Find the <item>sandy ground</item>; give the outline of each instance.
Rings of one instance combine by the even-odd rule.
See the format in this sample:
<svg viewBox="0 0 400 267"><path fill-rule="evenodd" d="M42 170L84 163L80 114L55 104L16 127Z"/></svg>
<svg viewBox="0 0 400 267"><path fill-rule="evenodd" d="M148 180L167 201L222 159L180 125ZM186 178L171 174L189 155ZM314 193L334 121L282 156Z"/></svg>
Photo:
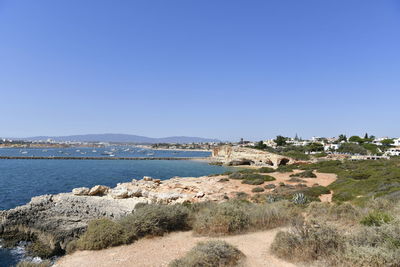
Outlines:
<svg viewBox="0 0 400 267"><path fill-rule="evenodd" d="M278 266L287 267L295 265L276 258L269 252L269 248L276 234L279 230L276 229L267 231L217 238L198 237L193 236L192 232L176 232L160 237L146 239L142 239L130 245L123 246L97 251L79 251L60 259L55 266L60 267L111 267L109 266L124 267L134 266L137 267L157 267L166 266L173 260L183 256L199 241L215 239L224 240L240 249L247 256L244 265L248 267L269 266L274 267Z"/></svg>

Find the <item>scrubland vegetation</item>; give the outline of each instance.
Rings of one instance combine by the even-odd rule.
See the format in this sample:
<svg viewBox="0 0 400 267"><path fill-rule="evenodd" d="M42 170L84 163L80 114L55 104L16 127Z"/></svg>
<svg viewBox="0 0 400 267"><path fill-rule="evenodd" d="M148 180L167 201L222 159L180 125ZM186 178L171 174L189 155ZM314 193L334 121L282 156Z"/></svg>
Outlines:
<svg viewBox="0 0 400 267"><path fill-rule="evenodd" d="M206 202L193 204L188 203L170 206L162 205L142 205L132 214L120 220L99 219L90 223L86 232L80 238L68 244L68 252L83 249L95 250L123 244L129 244L140 238L147 236L156 236L173 231L192 230L194 234L205 236L218 236L238 234L284 227L276 236L270 250L277 257L299 264L321 266L400 266L400 159L377 161L324 161L308 165L292 166L282 166L278 171L292 171L297 168L303 171L291 175L291 179L299 179L297 186L283 183L278 185L270 184L253 187L254 196L250 196L243 192L238 192L237 198L221 203ZM244 255L237 249L221 241L214 241L199 244L184 257L171 263L170 266L235 266ZM244 170L229 174L229 178L220 181L227 182L231 179L241 179L244 183L261 184L273 177L261 173L270 173L269 168ZM336 173L339 178L328 187L319 186L307 187L301 184L302 179L312 179L318 173ZM320 203L318 197L333 190L333 203ZM273 193L264 189L275 189Z"/></svg>
<svg viewBox="0 0 400 267"><path fill-rule="evenodd" d="M235 247L223 241L210 241L206 242L200 242L190 251L182 258L174 261L168 266L173 267L189 267L210 266L227 267L231 266L235 266L244 258L244 254Z"/></svg>
<svg viewBox="0 0 400 267"><path fill-rule="evenodd" d="M355 206L349 203L341 204L311 203L307 209L307 214L303 221L295 223L288 231L282 231L278 233L272 245L271 250L275 255L286 260L298 263L312 263L316 265L351 266L400 266L400 220L398 202L391 200L382 199L373 201L363 207Z"/></svg>

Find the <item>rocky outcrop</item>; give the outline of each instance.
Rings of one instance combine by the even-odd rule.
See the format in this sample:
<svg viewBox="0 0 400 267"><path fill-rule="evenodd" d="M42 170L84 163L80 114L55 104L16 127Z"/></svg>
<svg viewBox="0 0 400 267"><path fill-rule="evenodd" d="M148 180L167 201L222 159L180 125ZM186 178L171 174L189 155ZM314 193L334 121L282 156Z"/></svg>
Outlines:
<svg viewBox="0 0 400 267"><path fill-rule="evenodd" d="M0 211L0 235L17 230L25 232L33 235L54 250L65 249L66 243L74 237L82 233L86 228L89 221L93 219L102 217L119 218L132 212L138 203L148 203L148 200L144 198L118 199L118 200L108 197L80 195L89 191L81 188L79 189L74 189L74 193L65 193L54 195L46 195L33 198L28 204L6 211Z"/></svg>
<svg viewBox="0 0 400 267"><path fill-rule="evenodd" d="M226 145L214 148L212 152L212 158L214 162L221 162L227 165L234 166L244 165L267 166L277 167L281 165L291 164L296 163L294 159L280 155L259 150L245 147L233 146Z"/></svg>
<svg viewBox="0 0 400 267"><path fill-rule="evenodd" d="M149 177L139 180L133 180L127 183L120 183L114 188L98 185L91 188L82 187L73 189L71 193L65 193L54 195L46 195L33 198L28 204L6 211L0 211L0 238L12 235L17 231L33 235L51 248L56 251L65 249L66 244L75 237L80 235L86 228L90 220L102 217L117 219L133 212L137 204L142 203L176 204L187 201L192 202L211 200L222 200L224 196L221 184L211 177L189 178L175 178L163 181Z"/></svg>

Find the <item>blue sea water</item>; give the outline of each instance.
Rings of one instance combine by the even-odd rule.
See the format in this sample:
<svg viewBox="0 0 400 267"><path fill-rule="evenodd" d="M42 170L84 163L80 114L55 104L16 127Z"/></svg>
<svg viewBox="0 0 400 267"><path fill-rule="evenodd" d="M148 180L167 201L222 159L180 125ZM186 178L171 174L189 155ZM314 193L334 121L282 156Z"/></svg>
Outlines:
<svg viewBox="0 0 400 267"><path fill-rule="evenodd" d="M226 171L226 167L210 165L206 162L191 160L68 160L31 160L27 159L5 160L0 159L0 210L8 209L28 203L32 197L45 194L54 194L64 192L70 192L73 188L85 186L89 187L99 184L114 187L117 183L130 181L134 178L140 179L144 176L149 176L163 180L178 176L182 177L207 175ZM93 153L89 156L101 155L103 149L96 149L95 153L92 148L69 148L65 149L55 149L44 151L40 149L0 149L0 155L5 156L25 156L30 155L41 156L45 153L53 154L55 153L81 156L80 152ZM128 151L124 148L117 147L114 151L116 157L128 154L133 157L142 156L149 157L204 157L209 156L210 152L186 151L155 151L147 150L143 153L140 149L134 148ZM0 267L6 267L16 264L20 259L22 254L15 250L8 250L0 248ZM109 147L103 150L110 150Z"/></svg>

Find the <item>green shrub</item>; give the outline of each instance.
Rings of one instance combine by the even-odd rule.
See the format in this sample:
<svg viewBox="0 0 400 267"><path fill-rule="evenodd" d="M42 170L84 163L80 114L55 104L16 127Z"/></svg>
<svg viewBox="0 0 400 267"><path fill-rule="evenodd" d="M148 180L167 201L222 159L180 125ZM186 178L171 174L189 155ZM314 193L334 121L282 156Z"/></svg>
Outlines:
<svg viewBox="0 0 400 267"><path fill-rule="evenodd" d="M327 187L321 186L315 186L307 188L303 191L306 196L313 197L319 197L321 195L325 194L329 194L330 192L330 191Z"/></svg>
<svg viewBox="0 0 400 267"><path fill-rule="evenodd" d="M217 181L219 182L227 182L230 180L227 178L222 178Z"/></svg>
<svg viewBox="0 0 400 267"><path fill-rule="evenodd" d="M290 177L310 178L317 178L317 175L314 174L312 170L307 170L299 173L289 175L291 176Z"/></svg>
<svg viewBox="0 0 400 267"><path fill-rule="evenodd" d="M243 179L242 176L243 178L243 174L239 172L235 172L229 175L230 180L231 179Z"/></svg>
<svg viewBox="0 0 400 267"><path fill-rule="evenodd" d="M316 260L320 260L328 258L335 254L344 250L343 238L336 229L326 225L320 225L317 227L311 226L309 223L304 225L298 225L287 232L282 231L277 234L271 246L271 251L278 257L294 262L310 262Z"/></svg>
<svg viewBox="0 0 400 267"><path fill-rule="evenodd" d="M258 172L263 173L271 173L276 171L272 168L268 167L260 167L262 168L258 169Z"/></svg>
<svg viewBox="0 0 400 267"><path fill-rule="evenodd" d="M241 259L244 258L244 254L239 250L235 247L229 244L224 241L217 241L211 241L203 242L199 243L182 258L176 260L169 264L170 267L202 267L200 266L209 267L222 267L237 266Z"/></svg>
<svg viewBox="0 0 400 267"><path fill-rule="evenodd" d="M243 180L242 182L243 184L256 185L260 185L264 183L264 180L263 179L259 179L249 180L245 179L247 180Z"/></svg>
<svg viewBox="0 0 400 267"><path fill-rule="evenodd" d="M87 231L81 236L77 242L77 246L82 250L96 250L103 249L108 247L120 245L126 243L126 236L123 227L119 224L113 221L104 218L91 221L88 226Z"/></svg>
<svg viewBox="0 0 400 267"><path fill-rule="evenodd" d="M337 204L331 205L328 212L329 216L332 220L340 221L344 222L349 221L354 222L359 221L359 219L361 215L360 209L356 207L350 203L344 203L340 204Z"/></svg>
<svg viewBox="0 0 400 267"><path fill-rule="evenodd" d="M264 192L265 191L264 188L260 187L256 187L251 190L254 194L255 193Z"/></svg>
<svg viewBox="0 0 400 267"><path fill-rule="evenodd" d="M276 171L281 173L290 172L294 172L292 171L298 167L297 165L282 165L280 166L276 169Z"/></svg>
<svg viewBox="0 0 400 267"><path fill-rule="evenodd" d="M249 227L249 223L250 219L248 214L246 211L248 204L242 202L236 201L229 201L224 203L211 205L209 207L199 211L195 218L195 221L193 227L194 232L204 235L212 235L231 234L238 233L246 231Z"/></svg>
<svg viewBox="0 0 400 267"><path fill-rule="evenodd" d="M189 228L189 208L179 205L162 205L148 204L150 205L145 205L139 208L131 215L129 215L121 219L120 223L127 234L129 240L133 240L136 238L149 235L154 236L162 235L167 232L181 230L185 230Z"/></svg>
<svg viewBox="0 0 400 267"><path fill-rule="evenodd" d="M339 255L338 264L342 266L362 267L369 266L377 267L384 266L390 266L395 267L399 266L400 258L400 250L389 250L383 247L377 247L369 246L365 247L353 246L348 246L345 253Z"/></svg>
<svg viewBox="0 0 400 267"><path fill-rule="evenodd" d="M400 260L400 225L396 224L384 224L379 227L362 227L359 231L351 233L347 238L347 247L345 252L337 257L341 260L337 264L356 266L399 266Z"/></svg>
<svg viewBox="0 0 400 267"><path fill-rule="evenodd" d="M242 192L236 192L236 197L239 199L246 199L249 195L247 193L240 191Z"/></svg>
<svg viewBox="0 0 400 267"><path fill-rule="evenodd" d="M268 184L263 187L266 189L272 189L276 188L276 185L272 184Z"/></svg>
<svg viewBox="0 0 400 267"><path fill-rule="evenodd" d="M250 230L263 230L272 229L278 227L286 226L288 224L292 221L298 219L301 215L301 211L291 203L287 201L281 201L272 203L264 204L254 204L247 209L250 219Z"/></svg>
<svg viewBox="0 0 400 267"><path fill-rule="evenodd" d="M393 220L393 217L385 212L376 211L370 213L361 220L360 223L367 226L380 226L384 224L388 223Z"/></svg>
<svg viewBox="0 0 400 267"><path fill-rule="evenodd" d="M277 180L273 177L269 175L263 175L264 182L265 181L274 181Z"/></svg>
<svg viewBox="0 0 400 267"><path fill-rule="evenodd" d="M31 254L37 256L41 258L49 258L53 256L54 256L56 251L49 246L38 240L35 240L35 241L28 245L27 249L30 255Z"/></svg>

